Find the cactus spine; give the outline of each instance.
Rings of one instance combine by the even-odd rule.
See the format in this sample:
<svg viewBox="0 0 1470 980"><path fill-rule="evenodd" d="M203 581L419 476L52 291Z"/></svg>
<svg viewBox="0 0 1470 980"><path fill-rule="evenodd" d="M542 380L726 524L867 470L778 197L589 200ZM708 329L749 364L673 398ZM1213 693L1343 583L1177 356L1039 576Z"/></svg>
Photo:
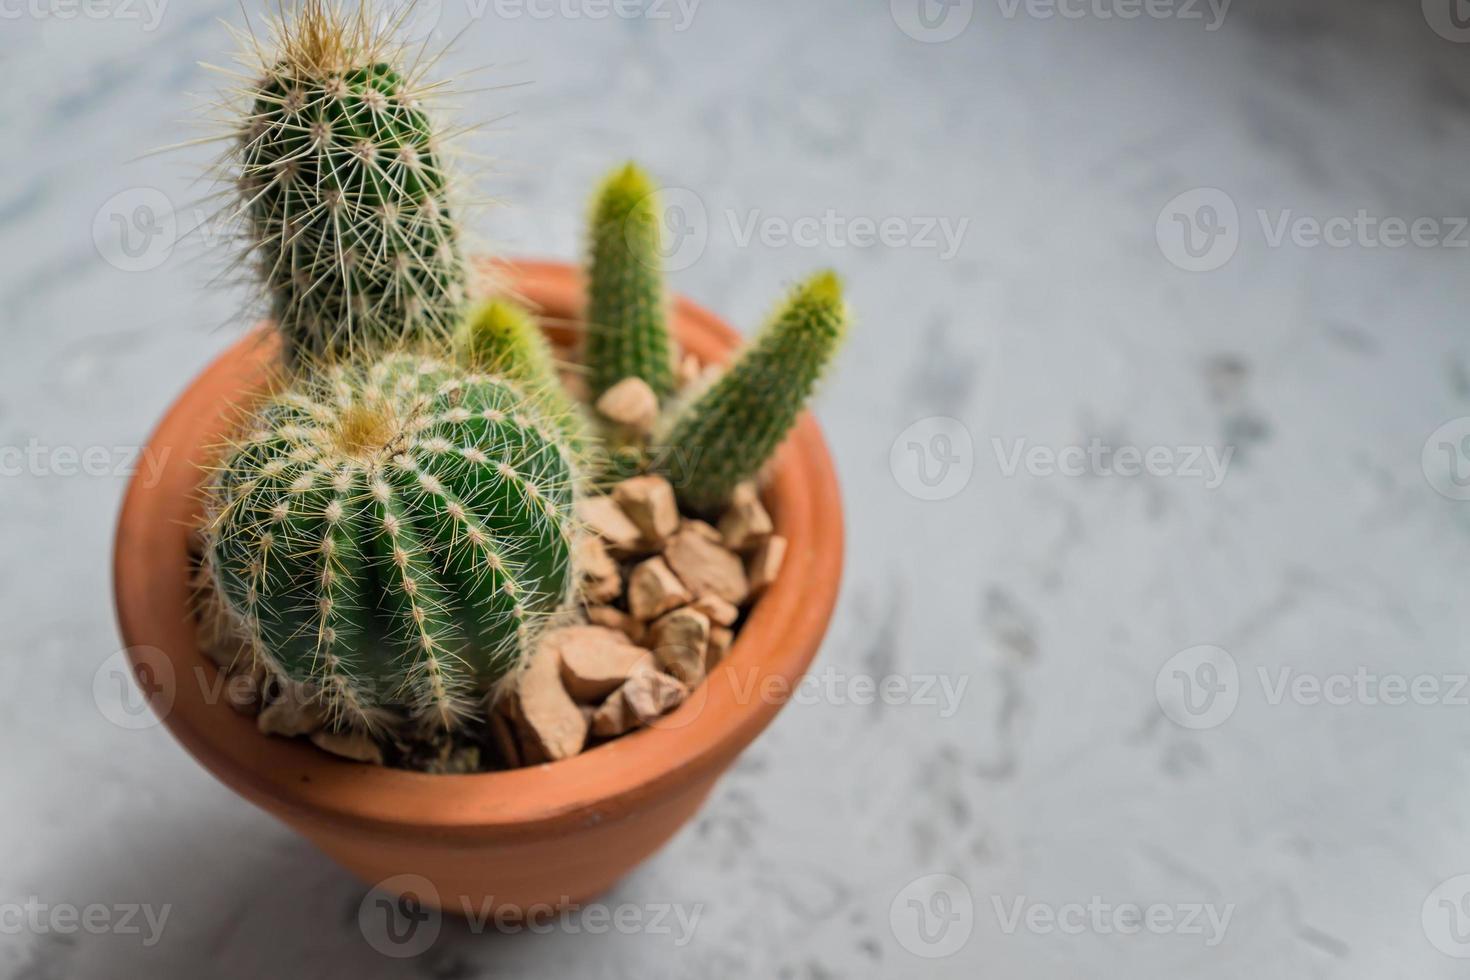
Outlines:
<svg viewBox="0 0 1470 980"><path fill-rule="evenodd" d="M822 272L797 287L754 342L719 380L677 415L663 444L681 453L663 453L662 467L671 467L677 457L693 457L693 466L690 472L670 472L682 502L695 512L708 513L725 503L738 483L754 476L784 438L845 336L848 318L840 281L834 272Z"/></svg>
<svg viewBox="0 0 1470 980"><path fill-rule="evenodd" d="M503 374L521 385L537 403L543 414L558 425L572 450L581 455L588 446L585 415L561 383L551 345L530 312L512 301L497 298L481 303L465 320L456 338L456 348L460 362L473 370Z"/></svg>
<svg viewBox="0 0 1470 980"><path fill-rule="evenodd" d="M557 434L507 379L461 372L432 358L396 353L365 365L342 364L319 371L271 399L253 418L210 484L208 556L226 607L264 660L287 678L311 685L341 724L372 728L400 707L432 727L452 728L473 709L475 699L522 663L541 623L569 592L573 518L571 462Z"/></svg>
<svg viewBox="0 0 1470 980"><path fill-rule="evenodd" d="M585 357L595 398L624 378L639 377L662 399L672 393L674 386L672 346L667 323L667 307L662 272L660 214L654 182L631 162L607 178L595 197L591 221L587 327Z"/></svg>
<svg viewBox="0 0 1470 980"><path fill-rule="evenodd" d="M364 5L351 12L328 0L307 0L275 24L278 54L259 53L259 80L243 93L249 106L226 164L237 185L250 242L249 252L264 278L288 364L419 340L445 341L458 323L467 277L453 211L442 137L421 105L422 85L396 62L400 53L374 26Z"/></svg>

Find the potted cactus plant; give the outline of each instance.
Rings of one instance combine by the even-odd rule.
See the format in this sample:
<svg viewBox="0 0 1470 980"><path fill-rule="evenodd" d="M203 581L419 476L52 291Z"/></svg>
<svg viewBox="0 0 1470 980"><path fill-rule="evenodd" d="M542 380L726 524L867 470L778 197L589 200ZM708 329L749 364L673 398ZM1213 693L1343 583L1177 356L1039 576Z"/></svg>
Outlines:
<svg viewBox="0 0 1470 980"><path fill-rule="evenodd" d="M595 194L586 273L566 264L468 260L445 137L388 29L328 0L307 0L275 24L274 46L258 50L224 162L271 318L214 363L171 408L151 439L166 472L130 487L116 538L115 577L120 626L135 666L149 676L162 719L204 766L371 882L409 873L429 883L445 907L515 909L589 898L654 850L692 815L716 778L773 717L816 653L836 598L843 543L835 477L818 429L801 408L844 337L847 314L836 275L821 273L795 288L749 348L715 316L667 292L659 267L657 188L634 164L619 168Z"/></svg>

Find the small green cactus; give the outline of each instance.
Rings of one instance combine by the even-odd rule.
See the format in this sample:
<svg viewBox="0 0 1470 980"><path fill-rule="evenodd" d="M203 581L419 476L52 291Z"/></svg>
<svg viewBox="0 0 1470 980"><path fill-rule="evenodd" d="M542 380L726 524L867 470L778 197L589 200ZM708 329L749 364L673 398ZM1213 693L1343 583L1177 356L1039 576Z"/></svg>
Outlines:
<svg viewBox="0 0 1470 980"><path fill-rule="evenodd" d="M585 356L594 398L627 377L642 378L662 400L674 389L673 348L667 323L667 306L662 271L660 212L654 183L638 166L629 163L607 178L596 195L591 220L589 277Z"/></svg>
<svg viewBox="0 0 1470 980"><path fill-rule="evenodd" d="M364 4L351 11L327 0L306 0L275 24L277 52L260 55L259 78L242 93L247 106L225 165L237 185L250 242L249 253L264 279L288 364L419 341L446 341L459 321L468 277L451 197L443 136L422 107L424 88L404 63L408 59L375 25Z"/></svg>
<svg viewBox="0 0 1470 980"><path fill-rule="evenodd" d="M540 625L570 591L574 464L558 433L508 379L469 373L421 355L393 354L365 364L343 363L315 371L272 399L252 417L210 484L206 534L208 559L227 610L268 666L316 691L339 724L371 729L398 711L436 727L451 729L473 711L476 699L522 663Z"/></svg>
<svg viewBox="0 0 1470 980"><path fill-rule="evenodd" d="M726 502L737 484L754 476L783 440L845 336L848 316L838 275L828 270L799 285L753 343L720 379L675 417L666 438L658 441L668 450L660 453L658 466L674 481L681 502L694 512L710 513Z"/></svg>
<svg viewBox="0 0 1470 980"><path fill-rule="evenodd" d="M473 370L503 374L521 385L528 395L536 400L544 416L556 422L574 452L583 454L588 446L585 413L570 396L560 379L552 347L531 313L519 305L506 299L497 298L480 303L465 319L456 337L456 350L461 363Z"/></svg>

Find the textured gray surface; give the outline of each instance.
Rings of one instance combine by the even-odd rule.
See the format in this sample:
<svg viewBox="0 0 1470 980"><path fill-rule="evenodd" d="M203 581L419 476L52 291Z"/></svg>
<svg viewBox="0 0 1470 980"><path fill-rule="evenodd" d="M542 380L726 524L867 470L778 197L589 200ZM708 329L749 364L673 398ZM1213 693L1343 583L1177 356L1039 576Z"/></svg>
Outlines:
<svg viewBox="0 0 1470 980"><path fill-rule="evenodd" d="M210 286L220 249L156 238L129 272L114 219L161 197L190 212L200 151L134 159L188 135L189 93L214 86L195 60L224 61L232 3L174 0L151 31L147 14L36 19L12 3L0 28L0 114L9 149L0 205L6 357L0 358L0 445L48 450L0 483L1 650L0 975L15 977L977 976L1459 976L1460 882L1431 890L1470 869L1470 711L1451 689L1466 669L1464 567L1470 507L1430 488L1447 475L1429 433L1470 411L1464 247L1375 247L1360 228L1343 248L1269 238L1282 216L1440 218L1470 214L1468 47L1435 34L1435 3L1237 3L1213 32L1205 19L1099 17L1123 4L1070 4L1077 19L981 0L964 32L944 44L911 38L913 3L703 1L690 21L577 17L469 17L485 4L444 0L441 31L463 33L452 66L496 65L464 100L474 118L516 113L474 141L498 162L489 190L509 203L477 227L508 253L573 256L586 190L607 164L634 154L704 209L707 244L675 286L748 327L783 282L827 262L846 272L860 318L849 353L819 406L846 487L850 553L843 599L819 665L844 677L940 678L964 692L957 712L936 704L862 705L828 692L789 707L723 782L695 824L605 901L700 910L691 942L661 933L478 935L448 926L424 956L398 961L377 954L357 928L362 886L212 780L162 730L124 731L99 710L93 679L117 650L106 562L121 476L60 476L65 448L135 446L184 382L240 331L238 291ZM1190 475L1005 473L1015 442L1057 451L1095 438L1107 446L1233 450L1220 486ZM742 237L751 215L786 223L830 212L844 219L969 222L954 254L917 243L854 247L852 229L808 245ZM1238 210L1239 247L1224 268L1191 274L1166 204L1197 187L1222 189ZM1186 929L1127 935L1085 918L1006 929L1017 902L1061 914L1096 901L1231 915L1220 943ZM170 907L160 942L23 921L29 908L95 904ZM1274 693L1281 678L1355 675L1437 682L1429 706ZM1174 670L1206 680L1190 649L1222 646L1238 669L1234 714L1181 715ZM933 416L958 418L946 453L969 484L926 491L913 453L943 448Z"/></svg>

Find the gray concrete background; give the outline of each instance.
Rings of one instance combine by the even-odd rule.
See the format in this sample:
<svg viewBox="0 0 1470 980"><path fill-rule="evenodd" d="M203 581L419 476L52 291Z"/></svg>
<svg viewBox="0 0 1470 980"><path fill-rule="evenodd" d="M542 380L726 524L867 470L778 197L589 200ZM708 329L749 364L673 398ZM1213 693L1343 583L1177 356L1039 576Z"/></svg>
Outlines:
<svg viewBox="0 0 1470 980"><path fill-rule="evenodd" d="M107 555L127 457L185 382L240 332L241 290L211 284L226 251L208 233L175 244L166 217L192 227L204 150L139 156L192 135L191 96L217 84L196 62L225 63L239 6L224 0L116 3L0 2L0 121L7 142L0 205L5 356L0 357L0 541L0 745L0 975L11 977L677 977L1463 976L1470 924L1470 751L1464 574L1470 359L1464 218L1470 214L1470 48L1444 2L1237 3L1229 7L1102 0L1030 3L918 0L709 1L599 19L591 0L528 4L442 0L439 36L461 35L446 72L490 65L460 101L468 118L501 120L470 142L494 161L486 190L505 201L475 228L508 254L574 256L586 194L601 170L632 154L682 192L697 254L672 282L749 330L785 283L826 263L846 273L858 318L850 349L817 406L845 482L850 551L843 598L817 669L831 682L787 708L670 847L605 898L644 925L630 934L479 935L448 924L423 956L399 961L377 953L357 926L364 887L212 780L161 729L120 729L93 687L116 652ZM1155 453L1141 476L1068 453L1095 445ZM159 941L115 927L126 905L170 910ZM54 910L105 905L109 934L70 930ZM909 684L905 704L859 704L863 678ZM700 915L692 936L651 927L653 906ZM103 447L107 472L67 475L67 451ZM862 220L888 220L889 241L864 247ZM1384 219L1421 219L1415 243ZM921 694L944 682L958 703Z"/></svg>

